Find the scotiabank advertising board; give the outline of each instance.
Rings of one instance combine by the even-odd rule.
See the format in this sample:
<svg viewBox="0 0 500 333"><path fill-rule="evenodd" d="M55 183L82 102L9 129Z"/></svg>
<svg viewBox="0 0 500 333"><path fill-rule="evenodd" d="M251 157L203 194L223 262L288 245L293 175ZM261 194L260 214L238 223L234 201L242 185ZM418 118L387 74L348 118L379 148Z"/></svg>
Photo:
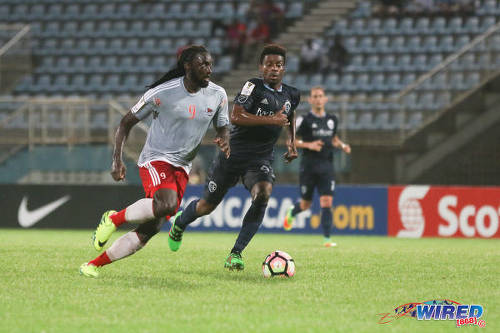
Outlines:
<svg viewBox="0 0 500 333"><path fill-rule="evenodd" d="M427 237L500 238L499 222L500 218L500 187L442 187L409 185L411 186L391 186L388 190L388 236L417 238Z"/></svg>

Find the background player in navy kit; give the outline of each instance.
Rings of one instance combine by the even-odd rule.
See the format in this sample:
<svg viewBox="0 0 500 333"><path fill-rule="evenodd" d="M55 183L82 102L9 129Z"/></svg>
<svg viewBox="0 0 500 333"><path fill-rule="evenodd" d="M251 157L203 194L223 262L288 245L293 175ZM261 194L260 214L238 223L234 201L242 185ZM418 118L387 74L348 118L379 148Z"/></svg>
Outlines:
<svg viewBox="0 0 500 333"><path fill-rule="evenodd" d="M214 142L221 148L224 156L229 156L228 113L226 90L210 81L212 58L207 49L201 46L189 46L182 51L176 67L150 86L140 100L122 119L116 133L111 175L116 182L125 178L126 170L122 160L122 148L132 127L140 121L151 115L153 119L138 162L140 174L146 196L118 212L112 211L105 212L98 227L93 236L95 249L100 251L117 228L124 223L139 224L136 229L127 233L115 241L110 248L93 260L80 266L80 273L89 277L98 277L98 268L133 254L144 246L158 232L165 218L175 214L181 202L191 167L191 162L195 157L202 139L211 123L216 127L217 134Z"/></svg>
<svg viewBox="0 0 500 333"><path fill-rule="evenodd" d="M244 217L239 235L225 263L225 268L241 270L245 267L240 254L256 233L263 219L268 200L271 194L274 180L272 165L274 146L280 135L282 126L288 128L287 152L283 156L288 163L297 157L295 142L295 110L300 100L300 94L298 90L281 82L285 71L286 51L283 47L276 45L266 45L261 54L259 67L262 74L262 79L253 78L246 82L241 91L235 98L235 103L230 118L232 125L230 133L230 156L227 160L222 153L216 157L209 175L203 198L189 203L183 212L179 212L172 220L173 223L169 235L169 245L172 251L177 251L181 243L182 234L188 224L200 217L213 211L222 200L227 191L241 179L243 184L251 193L252 203Z"/></svg>
<svg viewBox="0 0 500 333"><path fill-rule="evenodd" d="M296 215L302 211L310 208L315 186L320 196L321 220L324 237L324 245L328 247L335 246L329 237L332 223L332 207L335 182L333 163L333 148L339 148L350 155L351 147L340 140L337 133L338 120L336 116L325 113L324 106L328 100L322 87L313 87L310 92L309 101L312 109L306 116L297 118L297 135L303 139L297 141L297 148L303 148L303 154L300 167L300 182L301 200L288 209L285 217L284 226L285 230L291 230Z"/></svg>

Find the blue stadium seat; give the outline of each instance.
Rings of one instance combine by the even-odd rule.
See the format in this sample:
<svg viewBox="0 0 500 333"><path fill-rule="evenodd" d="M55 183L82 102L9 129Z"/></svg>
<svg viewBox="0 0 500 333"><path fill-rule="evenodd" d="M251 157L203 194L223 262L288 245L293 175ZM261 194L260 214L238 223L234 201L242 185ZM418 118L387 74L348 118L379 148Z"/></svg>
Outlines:
<svg viewBox="0 0 500 333"><path fill-rule="evenodd" d="M437 65L441 63L443 60L443 56L440 54L434 54L430 57L429 62L429 66L432 68Z"/></svg>
<svg viewBox="0 0 500 333"><path fill-rule="evenodd" d="M479 15L491 15L491 14L496 12L497 10L497 4L495 0L487 0L483 2L483 3L480 7L476 9L476 14Z"/></svg>
<svg viewBox="0 0 500 333"><path fill-rule="evenodd" d="M415 26L415 31L420 34L426 34L430 33L430 21L428 17L420 17L422 18L418 18L416 23Z"/></svg>
<svg viewBox="0 0 500 333"><path fill-rule="evenodd" d="M324 86L325 84L326 89L333 91L336 91L340 88L339 81L337 74L328 74L325 80Z"/></svg>
<svg viewBox="0 0 500 333"><path fill-rule="evenodd" d="M370 85L371 89L379 91L384 91L388 90L388 87L385 82L385 78L384 74L380 73L376 74L377 75L372 76L371 84Z"/></svg>
<svg viewBox="0 0 500 333"><path fill-rule="evenodd" d="M474 16L472 17L467 18L466 22L463 28L464 32L467 33L471 33L475 34L480 32L481 30L479 24L479 18Z"/></svg>
<svg viewBox="0 0 500 333"><path fill-rule="evenodd" d="M414 58L413 65L413 69L419 71L427 71L429 68L427 64L427 56L424 54L417 54Z"/></svg>
<svg viewBox="0 0 500 333"><path fill-rule="evenodd" d="M183 18L197 18L201 17L200 4L195 2L193 2L188 4L183 12Z"/></svg>
<svg viewBox="0 0 500 333"><path fill-rule="evenodd" d="M396 64L396 59L394 55L392 54L386 54L382 59L382 61L381 66L384 71L390 71L397 70L398 68L398 66Z"/></svg>
<svg viewBox="0 0 500 333"><path fill-rule="evenodd" d="M380 19L376 18L370 18L369 20L368 18L367 26L366 31L367 29L367 33L375 35L380 35L382 32L382 24Z"/></svg>
<svg viewBox="0 0 500 333"><path fill-rule="evenodd" d="M389 18L385 20L382 28L384 34L386 34L390 35L395 34L398 32L397 27L397 21L393 18Z"/></svg>
<svg viewBox="0 0 500 333"><path fill-rule="evenodd" d="M402 19L399 25L398 29L400 33L405 34L414 35L415 31L413 25L413 19L410 17L406 17Z"/></svg>
<svg viewBox="0 0 500 333"><path fill-rule="evenodd" d="M435 52L438 50L437 41L437 37L435 36L427 36L425 38L422 46L423 50L430 53Z"/></svg>
<svg viewBox="0 0 500 333"><path fill-rule="evenodd" d="M455 48L453 38L451 35L444 35L440 40L439 44L438 42L440 52L451 52L456 49Z"/></svg>
<svg viewBox="0 0 500 333"><path fill-rule="evenodd" d="M449 22L447 31L450 33L454 34L458 34L462 32L463 28L462 27L463 24L462 19L461 17L452 17Z"/></svg>
<svg viewBox="0 0 500 333"><path fill-rule="evenodd" d="M374 51L380 53L385 53L389 51L389 38L386 36L379 36L375 42Z"/></svg>
<svg viewBox="0 0 500 333"><path fill-rule="evenodd" d="M457 38L455 44L455 49L457 50L468 44L470 41L470 37L467 35L462 35Z"/></svg>
<svg viewBox="0 0 500 333"><path fill-rule="evenodd" d="M446 32L446 19L443 17L437 17L433 19L430 29L430 33L435 34L445 34Z"/></svg>
<svg viewBox="0 0 500 333"><path fill-rule="evenodd" d="M496 22L496 18L491 16L486 16L481 19L481 31L485 31L495 24Z"/></svg>
<svg viewBox="0 0 500 333"><path fill-rule="evenodd" d="M373 50L373 38L370 36L365 36L367 37L363 37L360 41L358 47L359 52L371 53Z"/></svg>
<svg viewBox="0 0 500 333"><path fill-rule="evenodd" d="M404 52L406 51L405 42L405 38L401 36L397 36L393 38L390 43L390 50L393 52L397 53Z"/></svg>
<svg viewBox="0 0 500 333"><path fill-rule="evenodd" d="M417 52L421 50L421 40L420 36L411 36L407 41L407 43L406 47L408 51L413 52Z"/></svg>
<svg viewBox="0 0 500 333"><path fill-rule="evenodd" d="M388 76L386 84L387 84L387 89L390 90L399 90L403 87L402 86L400 82L401 78L399 73L393 73Z"/></svg>
<svg viewBox="0 0 500 333"><path fill-rule="evenodd" d="M362 35L366 33L365 24L365 20L363 19L356 19L352 21L349 27L351 33L357 35Z"/></svg>
<svg viewBox="0 0 500 333"><path fill-rule="evenodd" d="M413 68L411 62L411 56L407 54L402 54L404 55L400 55L397 59L397 65L399 69L399 70L403 71L412 69Z"/></svg>
<svg viewBox="0 0 500 333"><path fill-rule="evenodd" d="M216 64L215 71L215 72L220 73L224 73L230 71L232 67L232 61L233 61L232 57L228 56L222 56Z"/></svg>
<svg viewBox="0 0 500 333"><path fill-rule="evenodd" d="M364 69L363 62L363 56L358 54L353 56L349 64L345 69L348 72L353 72L360 71Z"/></svg>
<svg viewBox="0 0 500 333"><path fill-rule="evenodd" d="M303 14L303 3L299 1L300 2L294 2L290 5L285 13L285 17L293 19L294 18L298 18L302 16Z"/></svg>

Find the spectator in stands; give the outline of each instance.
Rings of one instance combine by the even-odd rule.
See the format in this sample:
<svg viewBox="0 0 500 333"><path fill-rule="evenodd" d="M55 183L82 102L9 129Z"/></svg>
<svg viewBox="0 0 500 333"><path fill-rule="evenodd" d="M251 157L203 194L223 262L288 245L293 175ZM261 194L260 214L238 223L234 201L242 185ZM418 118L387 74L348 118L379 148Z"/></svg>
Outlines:
<svg viewBox="0 0 500 333"><path fill-rule="evenodd" d="M322 50L319 44L312 39L308 39L302 47L301 50L300 57L299 72L307 74L313 74L318 72L320 68L320 63L322 55Z"/></svg>
<svg viewBox="0 0 500 333"><path fill-rule="evenodd" d="M227 41L226 53L233 55L235 64L237 64L242 60L243 50L246 41L247 29L246 25L242 22L235 18L230 26L227 29L226 33Z"/></svg>
<svg viewBox="0 0 500 333"><path fill-rule="evenodd" d="M252 56L254 50L259 49L262 45L270 42L270 30L268 24L261 18L259 18L253 29L251 29L247 39L248 41L245 47L246 48L245 55L245 59L249 60Z"/></svg>
<svg viewBox="0 0 500 333"><path fill-rule="evenodd" d="M270 28L270 35L271 39L275 38L282 30L284 22L284 14L282 10L277 6L273 2L273 0L264 0L260 7L260 15L259 15Z"/></svg>
<svg viewBox="0 0 500 333"><path fill-rule="evenodd" d="M341 35L336 34L334 38L334 42L329 49L327 53L326 62L326 72L330 73L334 71L340 76L345 66L349 65L349 53L343 44Z"/></svg>
<svg viewBox="0 0 500 333"><path fill-rule="evenodd" d="M378 0L378 4L374 6L374 14L377 14L381 16L386 16L397 15L402 13L406 4L409 1L405 0Z"/></svg>

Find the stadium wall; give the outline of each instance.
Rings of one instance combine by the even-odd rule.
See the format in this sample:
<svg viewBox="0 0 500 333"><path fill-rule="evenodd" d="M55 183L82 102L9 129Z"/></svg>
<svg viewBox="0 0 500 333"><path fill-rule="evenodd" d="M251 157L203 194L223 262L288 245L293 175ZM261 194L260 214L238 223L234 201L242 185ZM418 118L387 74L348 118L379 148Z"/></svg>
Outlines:
<svg viewBox="0 0 500 333"><path fill-rule="evenodd" d="M445 187L413 185L409 186L338 186L335 190L333 213L333 233L339 235L383 235L414 238L431 237L500 238L499 222L500 218L500 187ZM138 199L142 194L142 188L138 186L60 186L28 185L0 185L0 209L3 215L0 224L1 228L33 228L94 229L102 213L111 208L119 208ZM219 207L210 215L199 219L190 226L191 231L238 231L245 213L251 202L247 191L241 185L231 189ZM299 198L299 189L295 186L281 186L277 185L269 202L261 232L283 233L282 222L287 208ZM319 200L315 198L312 208L298 216L291 233L321 234ZM188 186L182 205L203 194L203 186ZM165 224L162 230L168 230L169 226Z"/></svg>

